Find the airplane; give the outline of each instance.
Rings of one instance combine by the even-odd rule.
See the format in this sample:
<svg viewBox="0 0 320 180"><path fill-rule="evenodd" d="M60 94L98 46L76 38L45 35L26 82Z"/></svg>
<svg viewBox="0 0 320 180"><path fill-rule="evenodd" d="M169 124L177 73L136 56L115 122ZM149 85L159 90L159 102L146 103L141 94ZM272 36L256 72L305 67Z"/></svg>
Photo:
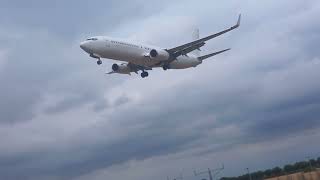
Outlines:
<svg viewBox="0 0 320 180"><path fill-rule="evenodd" d="M139 70L142 78L148 77L149 73L147 71L156 68L163 68L163 70L174 69L184 69L198 66L204 60L230 50L231 49L226 49L216 52L201 56L199 56L200 48L204 46L208 40L210 40L228 32L238 28L240 26L241 16L240 13L237 24L227 29L200 39L199 38L199 31L194 34L196 39L193 41L176 47L167 49L153 46L134 43L119 39L102 36L96 36L87 39L80 44L80 48L84 50L91 57L96 59L98 65L102 65L102 58L110 59L114 60L123 61L126 63L116 64L116 63L112 65L112 71L105 74L114 74L114 73L131 75L132 71L137 74Z"/></svg>

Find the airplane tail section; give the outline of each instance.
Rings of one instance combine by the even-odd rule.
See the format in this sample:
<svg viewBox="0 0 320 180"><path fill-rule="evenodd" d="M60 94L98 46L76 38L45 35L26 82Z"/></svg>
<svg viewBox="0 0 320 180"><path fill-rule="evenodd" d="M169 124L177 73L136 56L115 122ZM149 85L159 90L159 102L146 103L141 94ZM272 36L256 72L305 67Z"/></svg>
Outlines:
<svg viewBox="0 0 320 180"><path fill-rule="evenodd" d="M192 40L195 41L199 39L200 37L200 33L198 28L197 28L193 31L192 36ZM199 55L200 57L200 50L201 52L200 48L197 49L191 52L193 54L198 57Z"/></svg>
<svg viewBox="0 0 320 180"><path fill-rule="evenodd" d="M198 57L199 60L202 61L213 56L217 55L230 50L230 49L231 48L220 51L209 54L202 56Z"/></svg>

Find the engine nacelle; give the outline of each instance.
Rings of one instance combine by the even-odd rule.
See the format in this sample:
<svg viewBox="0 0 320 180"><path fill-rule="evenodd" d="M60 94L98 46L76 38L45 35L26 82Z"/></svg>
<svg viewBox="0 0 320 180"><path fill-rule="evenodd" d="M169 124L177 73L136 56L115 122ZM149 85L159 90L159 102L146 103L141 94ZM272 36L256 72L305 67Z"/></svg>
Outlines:
<svg viewBox="0 0 320 180"><path fill-rule="evenodd" d="M124 63L122 64L114 64L112 65L112 69L114 73L125 74L130 74L131 70L131 68L127 65L129 64Z"/></svg>
<svg viewBox="0 0 320 180"><path fill-rule="evenodd" d="M161 61L168 60L170 56L168 52L166 51L161 49L161 50L152 49L149 54L150 56L150 58Z"/></svg>

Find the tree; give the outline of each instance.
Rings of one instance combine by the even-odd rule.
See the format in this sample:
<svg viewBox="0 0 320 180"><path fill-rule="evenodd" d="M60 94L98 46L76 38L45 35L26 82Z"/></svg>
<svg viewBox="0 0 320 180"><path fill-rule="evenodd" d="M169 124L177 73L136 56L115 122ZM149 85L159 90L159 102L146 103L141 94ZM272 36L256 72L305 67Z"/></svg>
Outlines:
<svg viewBox="0 0 320 180"><path fill-rule="evenodd" d="M287 174L299 171L307 171L311 170L310 168L310 164L311 164L313 168L319 168L320 166L320 157L315 160L316 159L312 159L309 161L296 162L295 164L289 164L284 166L282 170L280 167L276 167L272 169L268 169L264 171L252 172L251 175L254 180L259 180L267 178L276 176L280 176L284 174L284 173L288 173ZM221 178L221 180L248 180L248 174L246 174L236 177L229 177Z"/></svg>
<svg viewBox="0 0 320 180"><path fill-rule="evenodd" d="M289 164L287 165L285 165L283 169L284 169L284 172L289 173L296 171L295 170L293 165Z"/></svg>
<svg viewBox="0 0 320 180"><path fill-rule="evenodd" d="M272 169L272 174L273 176L277 176L282 175L282 169L280 167L276 167Z"/></svg>
<svg viewBox="0 0 320 180"><path fill-rule="evenodd" d="M297 171L306 169L308 167L308 163L304 161L302 162L298 162L294 164L294 170Z"/></svg>
<svg viewBox="0 0 320 180"><path fill-rule="evenodd" d="M264 174L266 177L270 177L272 175L272 171L269 169L265 171L264 170Z"/></svg>
<svg viewBox="0 0 320 180"><path fill-rule="evenodd" d="M252 173L252 179L257 180L263 179L264 175L264 172L260 171Z"/></svg>
<svg viewBox="0 0 320 180"><path fill-rule="evenodd" d="M313 167L316 166L317 166L317 161L314 159L312 159L311 158L310 163Z"/></svg>

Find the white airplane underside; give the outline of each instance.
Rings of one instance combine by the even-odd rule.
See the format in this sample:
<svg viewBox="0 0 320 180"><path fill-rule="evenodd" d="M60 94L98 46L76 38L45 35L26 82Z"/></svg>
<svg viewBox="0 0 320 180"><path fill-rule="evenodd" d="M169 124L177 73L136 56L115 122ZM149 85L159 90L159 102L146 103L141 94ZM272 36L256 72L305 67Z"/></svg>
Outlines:
<svg viewBox="0 0 320 180"><path fill-rule="evenodd" d="M237 28L240 26L241 15L240 14L237 23L237 24L228 29L212 35L199 39L199 31L196 32L194 41L173 48L167 49L146 45L132 43L117 39L101 36L89 38L80 44L80 47L93 58L97 59L97 63L98 65L102 64L101 58L111 59L126 62L119 64L112 64L112 71L106 74L112 74L116 73L121 74L130 74L133 72L137 73L141 70L141 77L143 78L148 76L148 70L153 70L151 69L161 67L165 70L170 69L184 69L198 66L202 61L206 59L224 52L231 49L227 49L202 56L197 55L197 53L205 44L205 42Z"/></svg>

